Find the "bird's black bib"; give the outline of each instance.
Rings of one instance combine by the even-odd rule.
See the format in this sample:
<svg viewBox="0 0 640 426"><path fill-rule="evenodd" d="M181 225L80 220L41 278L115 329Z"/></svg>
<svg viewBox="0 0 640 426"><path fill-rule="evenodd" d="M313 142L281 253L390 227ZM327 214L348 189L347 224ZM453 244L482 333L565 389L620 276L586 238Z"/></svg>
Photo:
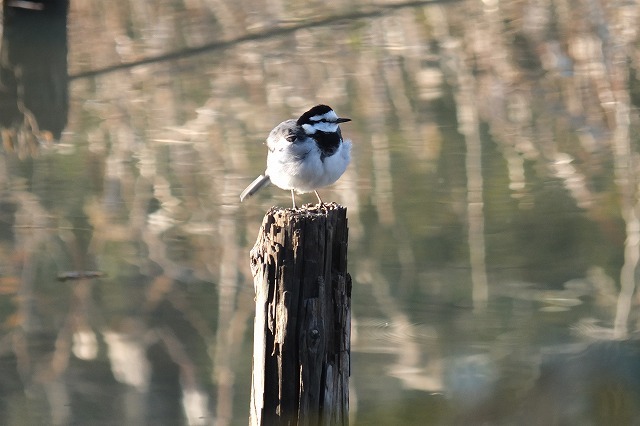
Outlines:
<svg viewBox="0 0 640 426"><path fill-rule="evenodd" d="M321 152L321 159L323 162L325 158L332 156L336 152L339 147L342 140L340 129L339 128L336 132L326 133L322 131L318 131L310 136L315 139Z"/></svg>

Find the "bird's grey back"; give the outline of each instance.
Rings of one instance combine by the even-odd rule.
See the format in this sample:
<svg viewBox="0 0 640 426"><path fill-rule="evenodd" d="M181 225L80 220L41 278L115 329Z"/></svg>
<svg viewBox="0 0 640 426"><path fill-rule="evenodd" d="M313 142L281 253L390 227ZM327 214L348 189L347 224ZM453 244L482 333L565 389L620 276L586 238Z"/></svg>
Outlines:
<svg viewBox="0 0 640 426"><path fill-rule="evenodd" d="M295 119L290 119L281 123L272 129L267 139L267 144L268 148L272 151L276 149L278 143L285 139L289 142L294 142L297 135L301 132L303 133L302 129L297 125Z"/></svg>

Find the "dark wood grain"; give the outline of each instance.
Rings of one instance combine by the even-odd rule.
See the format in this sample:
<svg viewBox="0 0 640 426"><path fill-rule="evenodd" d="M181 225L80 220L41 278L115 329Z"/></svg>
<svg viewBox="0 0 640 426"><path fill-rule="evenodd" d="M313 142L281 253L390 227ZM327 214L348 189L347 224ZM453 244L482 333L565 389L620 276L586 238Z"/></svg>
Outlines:
<svg viewBox="0 0 640 426"><path fill-rule="evenodd" d="M348 425L348 383L350 368L350 327L351 279L347 272L347 256L348 234L346 208L333 203L294 209L272 208L265 216L255 245L251 251L251 264L256 295L256 313L254 335L253 378L250 417L250 425Z"/></svg>

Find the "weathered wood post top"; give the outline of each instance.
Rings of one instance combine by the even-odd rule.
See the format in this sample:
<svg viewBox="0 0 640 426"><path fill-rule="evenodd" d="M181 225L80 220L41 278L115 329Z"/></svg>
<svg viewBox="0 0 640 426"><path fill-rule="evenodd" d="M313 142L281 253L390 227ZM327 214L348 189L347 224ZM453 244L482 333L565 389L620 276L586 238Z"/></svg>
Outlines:
<svg viewBox="0 0 640 426"><path fill-rule="evenodd" d="M255 245L251 251L251 264L256 295L256 314L254 328L254 344L250 425L348 425L348 383L350 371L350 325L351 279L347 272L348 231L345 207L332 203L294 209L272 208L265 216Z"/></svg>

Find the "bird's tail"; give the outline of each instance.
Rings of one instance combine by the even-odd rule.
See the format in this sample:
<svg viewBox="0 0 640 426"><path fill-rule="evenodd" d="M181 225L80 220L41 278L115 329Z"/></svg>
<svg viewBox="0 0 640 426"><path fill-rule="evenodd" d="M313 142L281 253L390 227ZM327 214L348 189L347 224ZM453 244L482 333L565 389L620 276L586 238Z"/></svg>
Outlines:
<svg viewBox="0 0 640 426"><path fill-rule="evenodd" d="M263 187L270 183L270 177L265 175L260 175L241 193L240 198L241 203L244 199L253 195L259 190Z"/></svg>

